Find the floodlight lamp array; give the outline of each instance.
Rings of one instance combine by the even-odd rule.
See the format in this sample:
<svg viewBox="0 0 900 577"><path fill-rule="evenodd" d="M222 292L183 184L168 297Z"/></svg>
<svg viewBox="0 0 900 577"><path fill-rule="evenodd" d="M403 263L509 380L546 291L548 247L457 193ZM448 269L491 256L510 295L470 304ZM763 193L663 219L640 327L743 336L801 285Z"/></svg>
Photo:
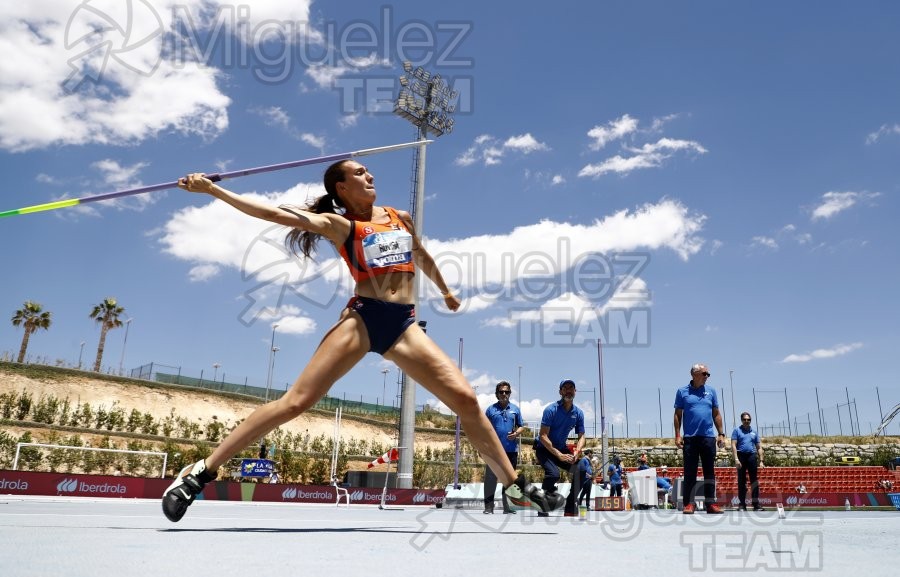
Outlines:
<svg viewBox="0 0 900 577"><path fill-rule="evenodd" d="M402 64L406 74L400 76L401 91L395 103L394 113L405 118L420 128L426 133L430 132L438 137L453 130L454 121L450 116L457 109L453 103L459 96L458 91L451 89L439 74L432 74L420 67L413 68L411 62L407 61Z"/></svg>

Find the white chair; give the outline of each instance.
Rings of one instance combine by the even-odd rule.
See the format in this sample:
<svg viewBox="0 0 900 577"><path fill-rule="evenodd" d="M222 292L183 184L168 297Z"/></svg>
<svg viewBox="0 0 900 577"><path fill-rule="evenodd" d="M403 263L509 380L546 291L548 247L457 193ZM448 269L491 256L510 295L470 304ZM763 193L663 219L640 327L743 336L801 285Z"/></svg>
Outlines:
<svg viewBox="0 0 900 577"><path fill-rule="evenodd" d="M335 415L335 421L333 431L333 445L331 467L331 477L332 485L336 491L336 506L339 506L342 494L346 499L347 508L350 504L350 499L349 492L346 488L339 486L337 475L337 464L339 455L341 431L342 407L339 406L336 410Z"/></svg>
<svg viewBox="0 0 900 577"><path fill-rule="evenodd" d="M346 504L348 508L350 504L350 498L348 489L344 488L339 485L337 477L333 475L332 480L332 485L336 490L336 506L339 506L340 502L342 496L346 498Z"/></svg>

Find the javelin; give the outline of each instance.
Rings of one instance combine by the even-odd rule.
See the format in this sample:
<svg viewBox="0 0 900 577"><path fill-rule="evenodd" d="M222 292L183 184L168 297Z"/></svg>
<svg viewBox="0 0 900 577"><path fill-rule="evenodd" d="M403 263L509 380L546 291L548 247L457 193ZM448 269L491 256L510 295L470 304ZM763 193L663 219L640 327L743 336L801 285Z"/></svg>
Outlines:
<svg viewBox="0 0 900 577"><path fill-rule="evenodd" d="M265 166L220 173L207 174L207 178L216 182L244 176L287 169L306 165L339 161L356 157L382 153L417 146L430 144L433 140L422 140L418 141L366 149L350 152L293 161ZM77 199L66 199L22 208L0 212L0 218L11 216L58 209L94 202L135 195L178 187L178 181L169 182L120 191L104 193Z"/></svg>

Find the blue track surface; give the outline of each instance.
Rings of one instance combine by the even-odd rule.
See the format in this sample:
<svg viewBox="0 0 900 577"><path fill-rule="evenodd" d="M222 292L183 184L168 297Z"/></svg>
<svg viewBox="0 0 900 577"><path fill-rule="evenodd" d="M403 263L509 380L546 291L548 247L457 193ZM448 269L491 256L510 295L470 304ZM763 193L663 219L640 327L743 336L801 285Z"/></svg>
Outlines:
<svg viewBox="0 0 900 577"><path fill-rule="evenodd" d="M483 515L480 511L411 507L401 510L383 510L370 506L335 506L198 501L179 524L169 523L162 515L158 501L106 499L0 497L0 567L5 577L41 576L92 577L135 575L241 575L347 575L438 576L607 574L694 575L702 571L725 575L763 574L788 570L819 575L896 575L900 563L900 511L791 512L782 520L774 512L684 516L671 510L610 513L590 512L587 520L558 517L538 518L532 513Z"/></svg>

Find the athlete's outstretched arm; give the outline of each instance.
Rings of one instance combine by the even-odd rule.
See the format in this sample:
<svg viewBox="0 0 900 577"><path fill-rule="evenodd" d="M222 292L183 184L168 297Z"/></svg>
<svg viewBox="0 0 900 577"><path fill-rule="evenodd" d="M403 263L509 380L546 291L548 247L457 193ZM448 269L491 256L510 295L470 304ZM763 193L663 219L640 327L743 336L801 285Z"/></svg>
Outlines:
<svg viewBox="0 0 900 577"><path fill-rule="evenodd" d="M239 195L218 185L210 180L202 173L194 173L178 180L178 187L191 192L208 194L225 202L244 213L257 218L290 227L298 228L322 235L333 242L342 242L349 232L349 222L339 216L330 214L318 214L300 209L295 209L290 212L268 204Z"/></svg>
<svg viewBox="0 0 900 577"><path fill-rule="evenodd" d="M413 257L415 265L432 281L441 293L445 303L450 310L454 311L458 310L461 304L460 300L451 292L433 258L421 242L416 231L411 217L408 212L402 211L397 211L398 216L405 224L413 237Z"/></svg>

